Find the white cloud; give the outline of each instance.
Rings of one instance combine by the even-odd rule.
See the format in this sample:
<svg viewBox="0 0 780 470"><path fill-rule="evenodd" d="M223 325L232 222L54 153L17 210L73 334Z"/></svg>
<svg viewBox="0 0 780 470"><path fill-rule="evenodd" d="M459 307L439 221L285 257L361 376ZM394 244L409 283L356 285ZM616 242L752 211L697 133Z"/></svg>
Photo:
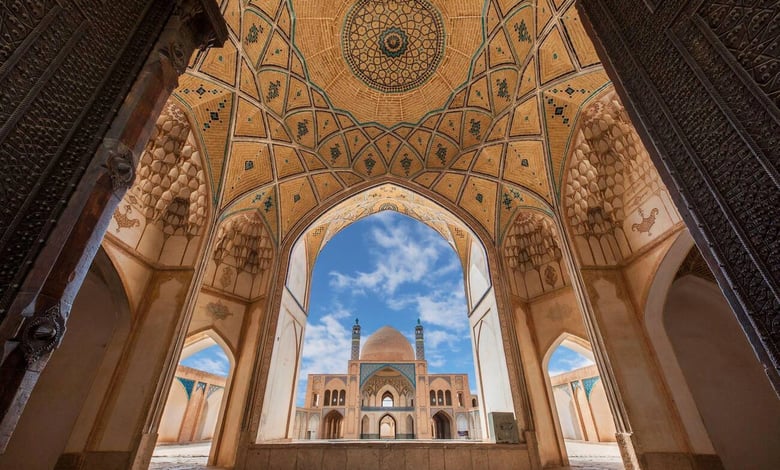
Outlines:
<svg viewBox="0 0 780 470"><path fill-rule="evenodd" d="M414 300L417 305L418 315L423 323L438 326L452 330L463 331L468 328L468 320L466 308L465 295L462 289L441 290L427 295L417 295Z"/></svg>
<svg viewBox="0 0 780 470"><path fill-rule="evenodd" d="M442 330L430 330L425 332L425 344L432 350L437 350L442 345L447 346L448 349L452 351L458 351L459 349L457 343L463 339L461 336Z"/></svg>
<svg viewBox="0 0 780 470"><path fill-rule="evenodd" d="M589 366L594 364L594 362L584 356L575 353L575 355L552 358L549 370L549 375L552 376L558 375L584 367Z"/></svg>
<svg viewBox="0 0 780 470"><path fill-rule="evenodd" d="M345 373L345 369L351 353L351 329L344 326L340 321L352 316L350 311L337 304L330 311L316 322L309 322L306 327L298 390L299 402L305 392L306 382L310 373L318 374Z"/></svg>
<svg viewBox="0 0 780 470"><path fill-rule="evenodd" d="M359 272L349 275L334 270L329 273L331 287L341 290L350 290L354 295L363 294L366 290L382 294L393 295L400 286L407 283L423 283L427 285L435 284L435 279L452 272L459 265L451 262L441 268L435 269L437 263L451 247L447 243L439 234L422 227L416 227L410 224L402 224L390 225L392 217L383 217L380 224L370 230L369 235L372 246L370 252L374 267L370 272Z"/></svg>
<svg viewBox="0 0 780 470"><path fill-rule="evenodd" d="M209 353L193 357L187 362L186 366L195 369L209 373L226 377L228 375L230 366L228 360L220 350L218 353Z"/></svg>

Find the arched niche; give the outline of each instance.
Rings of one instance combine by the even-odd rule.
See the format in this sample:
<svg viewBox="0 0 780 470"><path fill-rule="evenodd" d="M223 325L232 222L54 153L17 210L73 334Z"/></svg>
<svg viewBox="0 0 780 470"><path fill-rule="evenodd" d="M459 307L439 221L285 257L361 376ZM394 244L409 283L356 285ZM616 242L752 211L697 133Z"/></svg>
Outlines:
<svg viewBox="0 0 780 470"><path fill-rule="evenodd" d="M563 184L563 218L570 231L574 250L584 266L608 266L617 264L650 244L682 221L645 148L623 105L620 101L613 87L608 87L584 106L578 118L577 125L567 150L567 158Z"/></svg>
<svg viewBox="0 0 780 470"><path fill-rule="evenodd" d="M202 156L201 145L193 128L190 116L174 98L170 98L156 121L152 135L140 157L134 184L126 194L111 219L106 237L110 242L123 244L138 257L165 266L194 266L202 249L207 228L212 219L211 192L209 173Z"/></svg>
<svg viewBox="0 0 780 470"><path fill-rule="evenodd" d="M313 221L295 241L291 247L274 339L257 436L257 443L288 438L294 430L293 396L291 392L296 382L307 315L310 278L317 255L324 245L343 228L367 216L386 210L393 210L424 223L442 235L458 254L465 272L464 279L469 305L469 319L482 411L480 415L481 435L489 439L493 438L487 427L487 416L493 412L514 412L515 408L511 390L503 337L496 298L493 290L486 249L479 237L462 221L449 211L423 196L394 184L384 184L363 191L336 205Z"/></svg>
<svg viewBox="0 0 780 470"><path fill-rule="evenodd" d="M131 309L125 287L113 263L102 247L97 253L72 306L65 335L59 347L55 350L34 389L5 452L0 455L0 468L54 468L62 454L85 452L92 426L102 406L130 331L131 321ZM29 451L34 442L46 442L46 446L37 446L34 452Z"/></svg>
<svg viewBox="0 0 780 470"><path fill-rule="evenodd" d="M502 243L502 256L508 276L508 284L512 294L527 301L542 295L571 285L569 270L564 255L564 251L555 220L551 214L542 210L525 209L518 211L505 234Z"/></svg>
<svg viewBox="0 0 780 470"><path fill-rule="evenodd" d="M252 301L267 294L275 252L275 244L261 215L257 211L251 210L229 215L220 221L216 231L216 236L212 250L208 257L203 281L203 285L232 296L236 296L247 301Z"/></svg>
<svg viewBox="0 0 780 470"><path fill-rule="evenodd" d="M668 388L673 398L694 453L716 460L726 468L755 469L772 468L780 464L780 448L764 436L780 436L780 404L739 323L688 233L683 231L663 257L648 291L644 320L647 331Z"/></svg>

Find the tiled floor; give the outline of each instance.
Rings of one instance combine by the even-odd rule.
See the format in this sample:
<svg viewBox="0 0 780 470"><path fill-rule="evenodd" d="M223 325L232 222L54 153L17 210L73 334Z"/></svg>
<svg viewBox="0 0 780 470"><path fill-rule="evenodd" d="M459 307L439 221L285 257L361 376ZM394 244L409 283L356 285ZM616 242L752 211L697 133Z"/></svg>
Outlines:
<svg viewBox="0 0 780 470"><path fill-rule="evenodd" d="M216 470L218 467L208 467L206 464L211 443L200 443L188 445L174 445L160 446L156 448L149 469L154 470ZM566 445L570 458L570 467L561 467L555 470L624 470L617 446L613 444L596 444L573 441L567 441Z"/></svg>

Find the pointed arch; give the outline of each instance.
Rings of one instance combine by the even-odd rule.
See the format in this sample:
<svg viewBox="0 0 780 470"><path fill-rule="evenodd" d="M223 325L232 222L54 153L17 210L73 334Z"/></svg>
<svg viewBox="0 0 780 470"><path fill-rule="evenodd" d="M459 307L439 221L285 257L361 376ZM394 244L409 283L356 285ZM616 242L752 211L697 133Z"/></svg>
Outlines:
<svg viewBox="0 0 780 470"><path fill-rule="evenodd" d="M452 439L452 427L453 429L452 420L449 414L442 410L441 410L433 415L432 419L433 435L434 439Z"/></svg>
<svg viewBox="0 0 780 470"><path fill-rule="evenodd" d="M481 380L476 384L479 390L485 385L490 389L481 400L484 412L479 415L483 435L487 436L487 417L490 412L513 412L521 422L526 422L527 414L516 400L523 400L521 392L512 390L509 374L517 374L516 370L508 368L507 351L515 346L509 340L513 335L513 322L500 320L501 314L491 280L493 267L498 267L494 252L488 252L484 242L484 233L472 224L468 225L448 206L398 184L386 183L367 185L343 195L340 201L303 217L290 231L280 249L280 269L287 274L280 282L280 293L274 300L270 310L280 312L269 317L269 324L265 334L265 349L259 356L271 363L258 369L265 371L257 383L260 417L255 442L287 438L294 426L293 413L282 411L292 407L293 394L288 391L295 385L303 340L280 341L282 329L292 322L301 328L306 322L311 269L322 246L344 227L366 216L390 208L386 203L391 203L393 209L428 225L442 235L459 255L464 267L474 265L474 260L481 259L481 271L485 281L479 289L471 289L471 277L465 275L466 292L471 292L468 317L471 324L472 348L482 348L476 359L485 358L485 364L475 365ZM290 398L285 407L280 405L278 399L283 395ZM522 382L516 376L514 384Z"/></svg>
<svg viewBox="0 0 780 470"><path fill-rule="evenodd" d="M396 439L398 433L397 424L396 420L394 416L388 413L382 416L378 421L379 425L379 439Z"/></svg>
<svg viewBox="0 0 780 470"><path fill-rule="evenodd" d="M763 468L780 459L780 449L761 439L756 439L739 429L761 429L768 435L780 434L780 405L764 370L755 359L751 344L719 287L713 282L708 268L690 270L690 266L706 266L688 231L684 229L669 247L650 282L643 320L652 347L657 355L661 373L694 451L703 454L717 454L725 467L737 466ZM725 408L732 410L726 418L721 411Z"/></svg>
<svg viewBox="0 0 780 470"><path fill-rule="evenodd" d="M321 434L324 439L339 439L343 437L343 415L337 410L332 410L323 418L322 423L323 428Z"/></svg>

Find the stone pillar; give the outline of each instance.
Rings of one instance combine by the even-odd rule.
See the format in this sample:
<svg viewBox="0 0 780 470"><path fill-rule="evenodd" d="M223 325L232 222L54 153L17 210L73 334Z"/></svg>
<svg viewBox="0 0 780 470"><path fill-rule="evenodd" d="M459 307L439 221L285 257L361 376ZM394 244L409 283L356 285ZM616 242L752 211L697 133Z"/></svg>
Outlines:
<svg viewBox="0 0 780 470"><path fill-rule="evenodd" d="M603 344L615 382L620 388L621 408L630 422L630 426L618 427L618 445L633 443L636 447L632 449L621 449L626 467L639 468L635 461L626 461L624 457L634 455L642 464L641 468L652 469L672 468L674 462L689 461L691 456L673 403L669 398L653 352L650 347L629 289L620 270L590 267L581 271L593 317L599 328Z"/></svg>
<svg viewBox="0 0 780 470"><path fill-rule="evenodd" d="M113 213L124 194L133 181L139 155L150 135L155 121L195 49L222 43L226 36L226 27L213 0L183 0L175 4L171 1L127 2L129 8L137 8L146 14L137 16L138 27L127 32L128 47L124 50L106 51L96 42L123 43L122 39L115 37L108 41L106 36L120 31L105 31L105 37L94 38L89 46L95 53L114 53L116 64L106 69L104 78L118 82L101 85L96 100L106 102L107 109L96 110L98 104L86 102L84 110L88 112L103 112L107 125L90 126L84 122L68 138L102 142L96 153L68 160L66 155L51 156L52 162L59 161L56 173L74 175L65 193L58 196L65 208L52 208L47 225L52 226L36 235L38 250L30 249L27 263L15 266L18 280L27 272L24 283L2 293L2 307L8 306L0 328L0 342L5 350L0 371L4 384L0 394L0 451L5 447L38 378L52 352L62 339L71 305L98 248ZM97 1L93 13L99 22L101 13L109 17L122 13ZM53 91L61 100L71 99L72 89L67 87ZM62 141L66 150L84 142ZM88 58L90 52L77 50L70 53ZM48 16L76 13L51 10ZM56 191L55 187L46 187L45 174L40 181L48 191ZM136 21L131 17L122 19L112 18L107 21ZM35 116L35 105L23 111ZM86 75L75 80L85 86ZM155 37L158 41L150 54L150 47ZM126 80L131 89L123 86L121 80ZM40 190L30 196L43 196ZM26 222L15 225L17 231ZM79 137L78 133L93 132ZM82 149L88 151L90 143ZM28 214L30 221L36 217Z"/></svg>
<svg viewBox="0 0 780 470"><path fill-rule="evenodd" d="M775 388L780 393L780 234L777 222L777 209L780 205L780 131L778 82L777 23L780 7L778 2L740 2L733 0L712 1L584 0L576 4L600 57L692 235L741 324Z"/></svg>
<svg viewBox="0 0 780 470"><path fill-rule="evenodd" d="M207 384L204 382L196 381L190 396L184 416L182 420L182 424L179 435L178 442L191 442L200 437L196 435L205 403Z"/></svg>

